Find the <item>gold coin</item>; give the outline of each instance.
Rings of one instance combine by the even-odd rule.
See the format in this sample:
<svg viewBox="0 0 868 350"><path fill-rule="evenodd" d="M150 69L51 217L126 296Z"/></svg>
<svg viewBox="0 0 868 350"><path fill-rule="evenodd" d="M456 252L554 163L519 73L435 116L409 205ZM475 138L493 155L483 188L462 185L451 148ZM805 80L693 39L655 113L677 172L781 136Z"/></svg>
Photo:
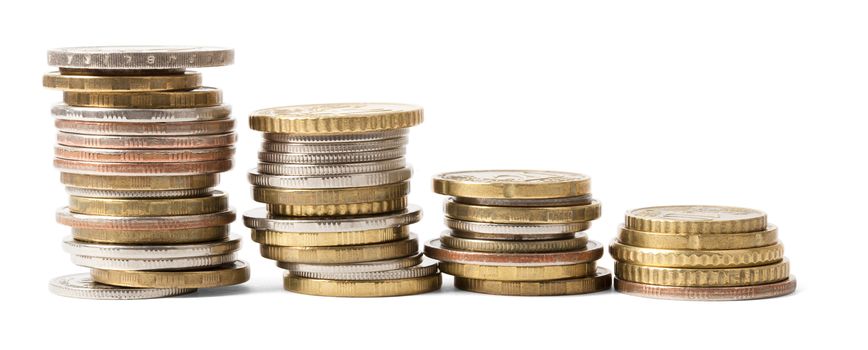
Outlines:
<svg viewBox="0 0 868 350"><path fill-rule="evenodd" d="M785 258L781 262L761 266L734 268L711 268L701 269L657 267L629 264L615 261L615 274L617 278L624 280L638 283L671 286L696 287L718 287L756 285L776 282L787 279L789 275L789 262Z"/></svg>
<svg viewBox="0 0 868 350"><path fill-rule="evenodd" d="M711 250L746 249L771 245L777 243L778 231L775 226L769 225L765 230L756 232L744 233L710 234L674 234L647 232L628 229L621 226L618 238L620 243L632 246L649 248L668 249Z"/></svg>
<svg viewBox="0 0 868 350"><path fill-rule="evenodd" d="M205 288L220 287L238 284L248 281L250 274L248 264L240 260L233 263L206 270L184 271L137 271L115 270L91 269L91 275L95 282L117 286L140 288Z"/></svg>
<svg viewBox="0 0 868 350"><path fill-rule="evenodd" d="M596 268L596 262L589 262L565 265L537 266L508 266L486 265L471 264L447 262L440 262L439 267L441 272L458 277L482 280L509 281L542 281L584 277L594 275Z"/></svg>
<svg viewBox="0 0 868 350"><path fill-rule="evenodd" d="M315 279L293 276L287 273L284 278L284 288L289 291L305 294L321 296L348 297L378 297L397 296L419 294L437 290L441 287L442 279L440 273L422 277L386 280L333 280Z"/></svg>
<svg viewBox="0 0 868 350"><path fill-rule="evenodd" d="M455 287L467 291L490 294L503 295L527 296L571 295L578 294L591 293L610 289L612 281L611 273L606 268L597 268L595 275L591 277L586 277L544 281L503 281L465 278L461 277L455 277Z"/></svg>
<svg viewBox="0 0 868 350"><path fill-rule="evenodd" d="M405 209L408 204L407 196L396 199L372 202L343 204L311 205L277 204L267 204L268 211L273 214L289 216L314 216L321 217L342 216L369 215L386 213L398 211Z"/></svg>
<svg viewBox="0 0 868 350"><path fill-rule="evenodd" d="M783 245L779 243L767 246L753 248L718 250L688 250L645 248L622 244L615 241L609 247L610 253L615 260L631 264L661 267L694 268L719 268L742 267L765 265L776 263L783 259L784 251Z"/></svg>
<svg viewBox="0 0 868 350"><path fill-rule="evenodd" d="M625 227L634 230L662 233L697 234L711 234L740 233L761 231L765 229L767 224L767 217L765 213L757 210L744 208L717 206L691 205L693 206L665 206L651 207L632 210L627 212L625 220Z"/></svg>
<svg viewBox="0 0 868 350"><path fill-rule="evenodd" d="M459 220L494 223L567 223L593 221L601 216L601 207L599 202L595 200L589 205L548 207L505 207L470 205L456 202L450 199L445 204L445 212L448 217Z"/></svg>
<svg viewBox="0 0 868 350"><path fill-rule="evenodd" d="M450 196L472 198L515 199L548 199L583 196L590 193L590 177L582 174L553 171L521 170L480 170L443 173L435 176L433 180L434 186L434 192Z"/></svg>
<svg viewBox="0 0 868 350"><path fill-rule="evenodd" d="M116 108L193 108L215 106L222 104L222 92L218 88L203 87L194 90L184 91L161 91L139 92L101 92L79 91L64 91L64 102L70 106L85 107Z"/></svg>
<svg viewBox="0 0 868 350"><path fill-rule="evenodd" d="M249 119L250 129L272 133L313 134L317 135L359 133L398 129L411 127L421 123L423 119L423 112L421 107L411 105L379 103L338 103L334 104L299 105L264 109L252 112Z"/></svg>
<svg viewBox="0 0 868 350"><path fill-rule="evenodd" d="M325 205L359 203L368 203L399 199L408 195L410 190L409 182L402 182L392 184L376 186L329 189L290 189L254 186L253 191L254 201L270 204L313 205Z"/></svg>
<svg viewBox="0 0 868 350"><path fill-rule="evenodd" d="M180 176L116 176L96 175L69 173L61 172L61 183L67 186L81 188L111 190L133 190L140 191L151 190L158 191L208 188L216 186L219 180L219 174L212 174L188 175Z"/></svg>
<svg viewBox="0 0 868 350"><path fill-rule="evenodd" d="M252 240L263 245L280 246L337 246L360 245L389 242L409 238L409 226L405 226L391 227L387 228L362 231L340 232L286 232L263 230L252 230Z"/></svg>
<svg viewBox="0 0 868 350"><path fill-rule="evenodd" d="M265 258L283 262L319 264L333 264L363 262L399 258L415 254L418 250L418 240L414 234L410 234L408 239L382 243L362 245L325 247L299 247L260 245L261 255Z"/></svg>
<svg viewBox="0 0 868 350"><path fill-rule="evenodd" d="M215 226L186 229L164 230L114 230L94 229L72 228L72 235L75 240L95 243L116 244L132 244L136 245L157 244L179 244L198 243L223 240L227 238L230 231L228 225Z"/></svg>
<svg viewBox="0 0 868 350"><path fill-rule="evenodd" d="M201 197L154 199L125 199L70 196L69 207L71 212L82 214L109 216L138 216L142 217L155 216L194 215L212 213L227 210L228 206L227 196L222 191L214 191L210 195Z"/></svg>
<svg viewBox="0 0 868 350"><path fill-rule="evenodd" d="M463 238L458 236L450 235L451 231L447 230L440 238L442 244L446 247L454 249L472 251L502 253L535 253L556 252L582 249L587 245L588 237L586 233L577 233L566 239L546 240L518 241L504 241L473 239Z"/></svg>
<svg viewBox="0 0 868 350"><path fill-rule="evenodd" d="M171 75L131 76L106 76L84 75L65 75L58 72L47 73L43 77L43 87L58 89L68 91L113 91L136 92L186 90L197 88L201 86L202 78L199 72L188 71L183 74Z"/></svg>

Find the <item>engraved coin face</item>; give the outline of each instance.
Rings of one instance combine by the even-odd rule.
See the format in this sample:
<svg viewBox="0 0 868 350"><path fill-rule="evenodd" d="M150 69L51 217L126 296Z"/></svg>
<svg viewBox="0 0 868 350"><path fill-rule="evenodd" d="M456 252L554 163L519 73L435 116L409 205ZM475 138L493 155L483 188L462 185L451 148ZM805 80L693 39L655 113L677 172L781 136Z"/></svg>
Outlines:
<svg viewBox="0 0 868 350"><path fill-rule="evenodd" d="M526 170L483 170L479 171L468 171L445 173L435 176L435 179L462 182L486 184L541 184L583 181L590 179L586 175L575 173L552 171Z"/></svg>
<svg viewBox="0 0 868 350"><path fill-rule="evenodd" d="M758 210L734 207L699 205L678 205L676 206L662 206L642 208L628 211L625 218L625 226L629 229L651 232L662 233L689 234L708 234L741 233L763 231L767 226L767 218L765 213Z"/></svg>
<svg viewBox="0 0 868 350"><path fill-rule="evenodd" d="M444 173L437 175L433 178L434 191L437 193L462 198L466 198L470 201L477 201L481 199L504 199L516 202L499 202L499 205L510 206L527 206L527 200L546 200L581 197L586 197L590 192L590 177L582 174L557 171L533 170L476 170Z"/></svg>
<svg viewBox="0 0 868 350"><path fill-rule="evenodd" d="M636 218L656 219L674 221L721 221L744 220L761 218L767 216L764 212L757 210L745 208L717 206L694 205L696 206L666 206L643 208L630 211L627 215Z"/></svg>
<svg viewBox="0 0 868 350"><path fill-rule="evenodd" d="M48 64L65 68L103 69L175 69L222 66L234 63L234 50L225 48L192 46L96 46L94 47L76 47L52 49L48 51Z"/></svg>
<svg viewBox="0 0 868 350"><path fill-rule="evenodd" d="M330 118L353 117L365 117L394 114L399 113L409 113L420 111L421 107L412 105L385 103L336 103L332 104L317 104L279 107L260 110L253 112L252 115L267 117L274 117L286 119L315 119Z"/></svg>

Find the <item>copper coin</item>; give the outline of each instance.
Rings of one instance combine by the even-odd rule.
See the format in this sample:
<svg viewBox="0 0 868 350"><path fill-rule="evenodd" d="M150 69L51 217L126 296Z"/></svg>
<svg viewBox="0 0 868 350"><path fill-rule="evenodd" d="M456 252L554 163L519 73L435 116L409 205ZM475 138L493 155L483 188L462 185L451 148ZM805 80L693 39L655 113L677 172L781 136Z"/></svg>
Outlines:
<svg viewBox="0 0 868 350"><path fill-rule="evenodd" d="M615 278L615 288L617 292L638 296L661 299L688 300L722 301L733 300L745 300L769 298L787 295L793 293L796 288L796 278L791 275L788 279L773 283L747 286L727 287L685 287L663 286L638 283L622 280Z"/></svg>
<svg viewBox="0 0 868 350"><path fill-rule="evenodd" d="M447 248L442 245L440 239L434 239L425 244L425 255L433 259L449 262L485 265L526 266L535 265L562 265L599 260L603 254L603 246L595 241L588 241L586 247L576 250L558 252L538 253L500 253L465 251Z"/></svg>
<svg viewBox="0 0 868 350"><path fill-rule="evenodd" d="M231 159L235 151L234 147L186 149L144 150L124 150L89 148L74 147L59 145L55 147L55 157L64 159L99 162L142 163L165 162L169 163L178 162L193 162Z"/></svg>
<svg viewBox="0 0 868 350"><path fill-rule="evenodd" d="M198 148L210 148L230 146L235 143L237 136L235 132L222 134L193 136L118 136L96 135L88 135L58 132L57 137L57 143L63 145L79 147L117 149L175 149Z"/></svg>
<svg viewBox="0 0 868 350"><path fill-rule="evenodd" d="M94 121L55 119L55 126L59 131L80 134L103 135L157 136L206 135L221 134L231 132L234 128L234 119L176 122L155 122L149 123L106 121Z"/></svg>
<svg viewBox="0 0 868 350"><path fill-rule="evenodd" d="M223 160L196 162L172 163L134 163L112 162L90 162L55 158L54 162L54 166L63 172L81 174L106 175L163 175L167 176L176 175L187 175L204 174L224 172L230 170L232 166L232 160Z"/></svg>
<svg viewBox="0 0 868 350"><path fill-rule="evenodd" d="M225 211L214 213L194 215L163 216L145 217L119 217L91 215L71 213L67 206L58 210L56 214L57 223L79 229L116 230L133 231L148 230L152 231L161 230L176 230L228 225L235 220L235 211L231 208Z"/></svg>

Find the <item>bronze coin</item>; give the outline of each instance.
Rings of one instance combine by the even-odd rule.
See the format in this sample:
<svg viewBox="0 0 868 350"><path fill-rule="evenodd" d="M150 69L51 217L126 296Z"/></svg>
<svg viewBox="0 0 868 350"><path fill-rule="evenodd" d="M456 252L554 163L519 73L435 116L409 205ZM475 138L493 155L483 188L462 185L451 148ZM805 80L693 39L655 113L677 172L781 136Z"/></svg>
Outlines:
<svg viewBox="0 0 868 350"><path fill-rule="evenodd" d="M526 266L535 265L556 265L595 261L601 258L603 253L603 245L595 241L588 241L586 247L575 250L558 252L538 253L500 253L465 251L447 248L442 245L440 239L434 239L425 244L425 255L433 259L450 262L486 265Z"/></svg>

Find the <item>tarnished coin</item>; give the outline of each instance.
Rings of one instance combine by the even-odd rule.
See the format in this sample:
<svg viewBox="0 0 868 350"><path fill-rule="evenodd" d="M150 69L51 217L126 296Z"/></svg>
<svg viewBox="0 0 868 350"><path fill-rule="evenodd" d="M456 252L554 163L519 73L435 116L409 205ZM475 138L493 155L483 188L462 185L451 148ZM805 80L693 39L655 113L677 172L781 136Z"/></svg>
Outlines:
<svg viewBox="0 0 868 350"><path fill-rule="evenodd" d="M778 243L771 245L753 248L717 250L660 249L656 248L646 248L627 245L615 241L610 244L609 251L613 259L622 262L639 265L662 267L685 268L728 268L757 266L777 263L784 258L784 248L782 244Z"/></svg>
<svg viewBox="0 0 868 350"><path fill-rule="evenodd" d="M320 135L310 134L274 133L263 133L264 140L276 142L297 143L334 143L357 142L375 141L402 137L406 137L409 133L409 129L404 128L361 133L345 134Z"/></svg>
<svg viewBox="0 0 868 350"><path fill-rule="evenodd" d="M77 107L60 103L54 106L51 112L56 119L90 121L107 121L148 123L149 122L188 122L227 119L232 111L230 105L223 105L194 108L148 109L129 109L107 108Z"/></svg>
<svg viewBox="0 0 868 350"><path fill-rule="evenodd" d="M410 267L383 271L363 272L312 272L301 270L292 270L287 273L292 277L300 277L316 279L333 280L356 281L392 280L399 279L416 278L433 275L438 273L438 266L437 262L430 260L426 260L420 264Z"/></svg>
<svg viewBox="0 0 868 350"><path fill-rule="evenodd" d="M157 298L187 294L195 292L198 289L192 288L162 288L158 289L150 288L131 288L112 286L94 282L90 274L77 274L58 277L50 281L49 286L49 290L53 293L60 296L86 299L109 300L131 300Z"/></svg>
<svg viewBox="0 0 868 350"><path fill-rule="evenodd" d="M188 197L198 197L205 196L214 191L210 188L198 189L174 190L142 191L130 190L112 190L92 189L72 187L66 187L67 193L71 196L99 198L137 199L175 198Z"/></svg>
<svg viewBox="0 0 868 350"><path fill-rule="evenodd" d="M284 278L284 288L289 291L305 294L321 296L348 297L383 297L419 294L434 291L440 288L442 281L440 273L421 277L400 279L365 281L336 280L314 279L292 276L287 273Z"/></svg>
<svg viewBox="0 0 868 350"><path fill-rule="evenodd" d="M625 227L632 230L663 233L702 234L713 234L740 233L762 231L766 229L767 217L765 213L758 210L744 208L717 206L695 205L680 205L678 206L664 206L644 208L627 211L625 219Z"/></svg>
<svg viewBox="0 0 868 350"><path fill-rule="evenodd" d="M590 177L582 174L553 171L521 170L481 170L444 173L434 176L434 192L454 197L475 198L510 199L547 199L582 196L590 194Z"/></svg>
<svg viewBox="0 0 868 350"><path fill-rule="evenodd" d="M507 266L487 265L469 264L449 262L440 262L439 267L442 273L464 278L503 281L542 281L593 276L596 271L596 262L588 262L564 265L518 266Z"/></svg>
<svg viewBox="0 0 868 350"><path fill-rule="evenodd" d="M232 160L227 159L223 160L192 162L158 163L101 162L91 162L54 158L54 166L62 172L91 175L145 176L158 175L163 176L194 175L224 172L232 169Z"/></svg>
<svg viewBox="0 0 868 350"><path fill-rule="evenodd" d="M90 189L112 190L127 191L125 190L144 191L178 190L210 188L216 186L219 180L219 174L210 174L179 176L111 176L78 174L61 172L61 183L67 186L72 187Z"/></svg>
<svg viewBox="0 0 868 350"><path fill-rule="evenodd" d="M590 222L580 222L557 224L537 224L519 223L505 224L476 222L459 220L446 217L445 220L446 226L456 231L459 237L498 240L523 240L546 239L557 239L562 238L573 233L587 230L590 226Z"/></svg>
<svg viewBox="0 0 868 350"><path fill-rule="evenodd" d="M63 250L72 255L118 259L166 259L222 255L235 252L240 249L241 239L239 235L232 235L227 239L219 241L189 244L143 245L103 244L78 241L69 236L63 240Z"/></svg>
<svg viewBox="0 0 868 350"><path fill-rule="evenodd" d="M229 254L195 257L186 257L155 259L137 259L115 258L96 257L77 255L71 255L71 261L76 265L93 269L112 270L135 271L178 270L184 270L210 268L219 266L234 262L238 258L234 252Z"/></svg>
<svg viewBox="0 0 868 350"><path fill-rule="evenodd" d="M96 282L118 286L142 288L211 288L239 284L247 281L250 275L248 263L238 260L231 264L222 265L211 269L188 271L140 271L91 269L91 276Z"/></svg>
<svg viewBox="0 0 868 350"><path fill-rule="evenodd" d="M318 176L339 175L380 172L400 169L406 167L406 162L404 157L372 162L351 163L341 164L286 164L263 162L258 163L257 169L260 173L265 174L292 176Z"/></svg>
<svg viewBox="0 0 868 350"><path fill-rule="evenodd" d="M409 182L398 183L376 186L327 189L295 189L254 186L253 191L253 199L258 202L272 204L310 205L364 203L399 199L408 195L410 190Z"/></svg>
<svg viewBox="0 0 868 350"><path fill-rule="evenodd" d="M234 119L228 119L182 122L177 121L167 122L152 122L148 123L134 122L104 121L91 121L60 119L55 119L55 127L61 132L92 135L127 136L190 136L224 134L232 132L234 128Z"/></svg>
<svg viewBox="0 0 868 350"><path fill-rule="evenodd" d="M143 217L118 217L89 215L72 213L65 207L58 210L56 214L57 223L75 228L82 229L115 230L141 230L146 231L187 229L226 225L230 224L235 218L235 211L231 209L221 212L197 215L169 216Z"/></svg>
<svg viewBox="0 0 868 350"><path fill-rule="evenodd" d="M796 278L791 275L785 280L772 283L756 285L731 287L683 287L663 286L631 282L615 278L615 290L622 293L638 296L661 299L688 300L715 301L760 299L778 297L793 293L796 288Z"/></svg>
<svg viewBox="0 0 868 350"><path fill-rule="evenodd" d="M202 87L194 90L184 91L161 91L139 92L101 92L79 91L63 91L63 102L70 106L109 108L187 108L196 108L221 105L222 101L222 91L218 89L209 87Z"/></svg>
<svg viewBox="0 0 868 350"><path fill-rule="evenodd" d="M68 91L120 91L131 92L188 90L200 87L202 82L201 74L193 71L182 74L141 76L107 76L85 75L70 75L53 72L43 75L43 87L58 89Z"/></svg>
<svg viewBox="0 0 868 350"><path fill-rule="evenodd" d="M415 235L411 233L408 239L390 242L374 244L351 246L319 247L293 247L260 245L260 254L265 258L279 261L314 264L337 264L384 260L404 257L415 255L418 251L418 241Z"/></svg>
<svg viewBox="0 0 868 350"><path fill-rule="evenodd" d="M308 232L312 233L325 232L345 232L383 229L408 225L421 221L422 212L418 205L409 205L407 209L399 212L386 214L346 218L315 218L297 219L271 215L263 208L254 209L243 213L244 226L258 230L267 230L285 232Z"/></svg>
<svg viewBox="0 0 868 350"><path fill-rule="evenodd" d="M255 186L295 189L313 189L336 188L362 187L377 186L403 182L409 180L413 171L409 168L402 168L400 169L369 173L315 176L288 176L264 174L254 169L249 172L248 177L249 182Z"/></svg>
<svg viewBox="0 0 868 350"><path fill-rule="evenodd" d="M571 295L597 292L611 289L612 278L611 274L606 268L598 267L595 275L591 277L586 277L544 281L501 281L455 277L455 288L473 292L499 295L532 296Z"/></svg>
<svg viewBox="0 0 868 350"><path fill-rule="evenodd" d="M565 251L580 249L584 248L588 241L588 236L584 233L575 233L569 238L550 240L514 241L473 239L465 238L453 235L451 230L446 230L440 237L442 244L446 247L461 250L500 253L539 253Z"/></svg>
<svg viewBox="0 0 868 350"><path fill-rule="evenodd" d="M220 225L185 229L128 230L106 229L72 228L72 236L76 241L86 242L112 244L129 244L133 245L165 244L169 245L176 244L186 244L219 241L226 239L229 235L229 225Z"/></svg>
<svg viewBox="0 0 868 350"><path fill-rule="evenodd" d="M183 149L129 150L107 149L74 147L59 145L55 147L55 156L58 158L74 160L100 162L123 162L138 163L193 162L232 159L235 152L234 147Z"/></svg>
<svg viewBox="0 0 868 350"><path fill-rule="evenodd" d="M284 262L278 262L276 266L291 271L301 271L311 273L341 274L379 272L407 268L421 264L424 256L419 252L418 254L403 258L356 263L346 264L311 264Z"/></svg>
<svg viewBox="0 0 868 350"><path fill-rule="evenodd" d="M237 138L237 134L233 132L222 134L194 136L120 136L98 135L89 135L57 132L57 143L61 145L79 147L109 149L120 149L124 150L135 149L183 149L206 148L214 148L230 146L234 144Z"/></svg>
<svg viewBox="0 0 868 350"><path fill-rule="evenodd" d="M671 249L706 250L717 250L740 249L768 246L774 244L778 241L778 228L773 225L768 225L766 229L761 231L744 233L706 234L680 234L658 233L633 230L621 226L618 237L619 242L627 245L648 248Z"/></svg>
<svg viewBox="0 0 868 350"><path fill-rule="evenodd" d="M379 200L368 202L337 204L322 204L304 205L270 203L266 205L267 210L273 214L295 217L325 217L348 216L372 215L395 212L405 209L408 204L408 198L405 196L400 198Z"/></svg>
<svg viewBox="0 0 868 350"><path fill-rule="evenodd" d="M265 230L252 230L252 240L258 243L266 245L285 246L334 246L357 245L380 243L394 241L409 237L409 226L398 226L380 229L343 232L285 232Z"/></svg>
<svg viewBox="0 0 868 350"><path fill-rule="evenodd" d="M67 68L100 69L115 69L119 70L132 69L142 70L155 69L179 69L223 66L232 64L234 60L234 50L226 48L187 46L96 46L92 47L73 47L52 49L48 51L48 65Z"/></svg>
<svg viewBox="0 0 868 350"><path fill-rule="evenodd" d="M544 224L555 223L568 223L593 221L601 216L601 204L595 200L588 205L574 206L542 207L502 207L471 205L456 202L449 198L445 203L444 210L447 216L454 219L466 221L513 224L513 223L540 223Z"/></svg>
<svg viewBox="0 0 868 350"><path fill-rule="evenodd" d="M513 266L565 265L586 262L595 261L602 257L603 247L600 243L590 240L584 248L570 251L541 253L498 253L465 251L444 247L439 238L426 243L424 250L426 256L440 261L482 265Z"/></svg>
<svg viewBox="0 0 868 350"><path fill-rule="evenodd" d="M400 158L404 156L406 152L405 147L390 149L364 152L342 153L327 153L309 154L281 153L264 151L259 153L259 160L263 162L287 164L333 164L356 163L380 161L384 160Z"/></svg>
<svg viewBox="0 0 868 350"><path fill-rule="evenodd" d="M262 150L269 152L304 154L341 153L368 152L405 147L408 142L408 137L399 137L390 139L356 142L326 143L290 143L267 141L262 144Z"/></svg>
<svg viewBox="0 0 868 350"><path fill-rule="evenodd" d="M734 268L703 268L705 269L655 267L630 264L615 261L615 275L622 280L646 284L686 287L721 287L755 285L778 282L787 279L789 275L789 263L786 258L781 261L773 264L758 266Z"/></svg>
<svg viewBox="0 0 868 350"><path fill-rule="evenodd" d="M69 196L69 212L82 214L124 217L144 217L190 215L206 214L228 210L228 199L225 193L217 190L205 196L199 197L177 198L135 199L100 198Z"/></svg>
<svg viewBox="0 0 868 350"><path fill-rule="evenodd" d="M251 129L271 133L314 134L322 135L329 134L340 134L361 133L408 128L421 123L423 119L422 107L410 105L385 103L335 103L333 104L299 105L264 109L252 112L249 120Z"/></svg>

